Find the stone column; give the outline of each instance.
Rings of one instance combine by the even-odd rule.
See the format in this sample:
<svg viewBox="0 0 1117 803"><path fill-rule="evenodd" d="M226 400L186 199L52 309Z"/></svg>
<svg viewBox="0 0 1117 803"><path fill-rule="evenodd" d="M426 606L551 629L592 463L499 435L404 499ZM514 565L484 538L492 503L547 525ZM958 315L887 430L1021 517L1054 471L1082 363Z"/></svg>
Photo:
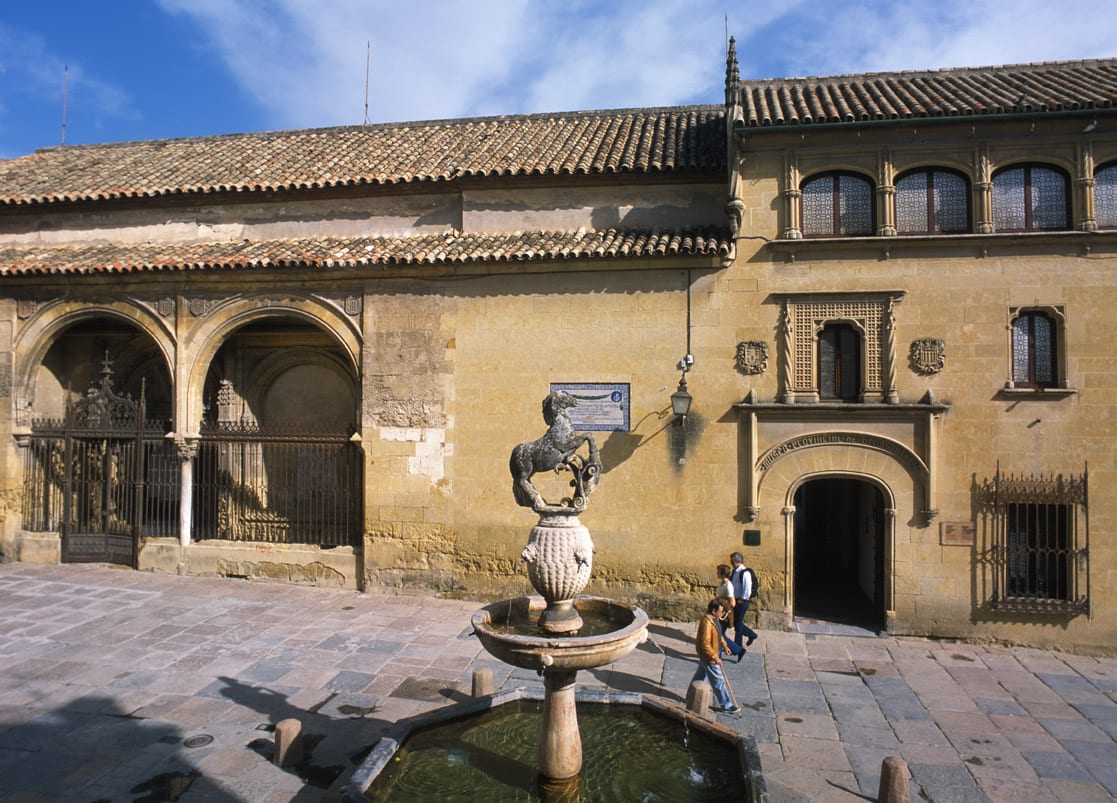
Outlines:
<svg viewBox="0 0 1117 803"><path fill-rule="evenodd" d="M549 669L544 674L545 690L542 729L539 747L539 762L540 774L550 779L566 779L579 775L582 764L582 748L575 703L576 671L553 671Z"/></svg>
<svg viewBox="0 0 1117 803"><path fill-rule="evenodd" d="M782 235L783 239L802 239L800 201L802 193L798 183L800 179L797 162L797 155L793 153L787 156L785 163L785 171L784 204L787 224Z"/></svg>
<svg viewBox="0 0 1117 803"><path fill-rule="evenodd" d="M1095 231L1097 227L1095 204L1095 194L1096 180L1094 174L1094 163L1091 147L1087 145L1082 148L1079 160L1079 173L1075 181L1078 189L1080 217L1078 228L1083 231Z"/></svg>
<svg viewBox="0 0 1117 803"><path fill-rule="evenodd" d="M896 576L897 551L896 538L896 523L897 511L893 508L883 508L883 515L884 533L883 544L886 551L886 563L887 569L884 580L885 618L886 632L891 633L895 631L896 607L896 590L895 586Z"/></svg>
<svg viewBox="0 0 1117 803"><path fill-rule="evenodd" d="M176 444L180 465L179 535L181 547L185 548L190 545L192 530L193 469L193 462L198 450L198 443L196 439L180 441Z"/></svg>
<svg viewBox="0 0 1117 803"><path fill-rule="evenodd" d="M895 174L893 167L891 150L885 149L881 154L878 161L876 196L877 208L877 236L895 236L897 232L895 221L895 188L894 184Z"/></svg>
<svg viewBox="0 0 1117 803"><path fill-rule="evenodd" d="M778 336L778 372L783 382L781 401L785 404L793 403L795 399L794 351L795 347L794 333L792 321L792 314L789 300L784 299L781 307Z"/></svg>
<svg viewBox="0 0 1117 803"><path fill-rule="evenodd" d="M992 190L992 169L988 155L983 152L978 154L976 162L977 168L977 180L974 185L974 210L975 232L981 234L994 233L991 198Z"/></svg>
<svg viewBox="0 0 1117 803"><path fill-rule="evenodd" d="M785 577L784 588L784 606L785 612L791 609L791 597L793 577L794 556L793 552L794 540L794 519L797 508L793 505L782 508L781 512L784 518L785 558L784 573Z"/></svg>
<svg viewBox="0 0 1117 803"><path fill-rule="evenodd" d="M880 347L882 366L883 402L891 404L898 403L898 392L896 388L896 355L894 299L888 298L882 317L881 333L882 339Z"/></svg>

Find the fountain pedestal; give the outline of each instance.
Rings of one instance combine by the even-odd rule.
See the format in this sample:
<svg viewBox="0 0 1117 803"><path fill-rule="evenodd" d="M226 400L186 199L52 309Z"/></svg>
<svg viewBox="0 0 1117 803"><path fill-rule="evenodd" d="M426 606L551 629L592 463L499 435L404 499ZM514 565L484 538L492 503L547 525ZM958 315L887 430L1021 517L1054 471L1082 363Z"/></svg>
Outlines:
<svg viewBox="0 0 1117 803"><path fill-rule="evenodd" d="M544 679L545 692L539 751L539 773L547 778L561 780L575 777L580 773L582 765L582 746L575 705L576 671L560 671L546 673Z"/></svg>

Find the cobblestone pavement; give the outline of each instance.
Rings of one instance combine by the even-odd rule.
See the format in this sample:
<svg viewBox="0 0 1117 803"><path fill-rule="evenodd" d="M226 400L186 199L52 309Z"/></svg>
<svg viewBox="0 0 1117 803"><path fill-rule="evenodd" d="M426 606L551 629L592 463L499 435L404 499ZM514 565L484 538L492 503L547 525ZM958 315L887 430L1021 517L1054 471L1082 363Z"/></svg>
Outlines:
<svg viewBox="0 0 1117 803"><path fill-rule="evenodd" d="M469 624L478 603L216 579L157 575L101 566L0 564L0 799L7 801L336 801L342 785L376 739L396 720L468 698L474 668L491 667L498 690L541 683L537 675L500 664L482 650ZM1117 796L1117 661L1028 649L876 636L824 627L811 632L765 632L742 662L726 665L743 716L719 715L722 722L753 735L759 746L771 801L850 801L875 799L883 757L900 755L910 765L912 801L1111 801ZM654 622L647 642L613 666L579 673L579 686L600 685L682 701L694 670L693 625ZM306 763L282 770L271 763L275 722L299 718L311 752Z"/></svg>

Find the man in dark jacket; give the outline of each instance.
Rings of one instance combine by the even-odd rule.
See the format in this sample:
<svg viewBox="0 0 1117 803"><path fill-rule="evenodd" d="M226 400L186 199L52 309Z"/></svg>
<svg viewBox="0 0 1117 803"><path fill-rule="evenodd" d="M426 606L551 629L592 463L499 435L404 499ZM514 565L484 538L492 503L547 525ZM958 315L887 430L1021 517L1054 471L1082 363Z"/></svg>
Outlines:
<svg viewBox="0 0 1117 803"><path fill-rule="evenodd" d="M737 646L747 647L752 645L759 635L744 623L744 618L750 606L752 593L752 583L751 576L746 570L741 552L733 552L730 557L733 570L731 578L734 590L735 604L733 608L734 642ZM743 637L747 637L747 642L742 646Z"/></svg>

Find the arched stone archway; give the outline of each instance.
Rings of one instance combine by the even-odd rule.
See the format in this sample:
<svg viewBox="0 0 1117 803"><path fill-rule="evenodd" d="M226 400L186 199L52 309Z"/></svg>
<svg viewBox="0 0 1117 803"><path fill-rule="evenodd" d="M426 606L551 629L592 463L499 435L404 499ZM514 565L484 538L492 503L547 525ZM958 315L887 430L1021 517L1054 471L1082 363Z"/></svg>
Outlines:
<svg viewBox="0 0 1117 803"><path fill-rule="evenodd" d="M357 321L331 306L311 297L291 297L280 303L271 303L262 306L259 299L237 299L208 312L183 341L191 343L181 362L188 367L178 394L178 431L184 435L194 433L204 417L206 404L214 402L212 382L215 376L221 376L222 372L215 369L215 363L232 339L256 327L282 328L287 323L296 328L321 333L323 340L318 346L324 346L330 353L324 357L348 374L355 387L359 387L360 334ZM289 341L301 348L307 346L296 339Z"/></svg>
<svg viewBox="0 0 1117 803"><path fill-rule="evenodd" d="M68 387L70 393L81 393L98 376L106 356L113 366L117 388L138 397L141 383L148 398L155 406L154 414L169 421L175 384L173 370L175 344L172 334L163 321L146 309L124 302L83 306L57 304L38 311L20 331L14 343L15 360L13 401L16 421L25 426L35 417L53 417L61 415Z"/></svg>
<svg viewBox="0 0 1117 803"><path fill-rule="evenodd" d="M880 519L873 540L873 560L879 568L878 577L872 585L874 610L881 620L872 624L887 624L895 612L895 569L898 548L897 527L899 521L915 527L922 523L922 490L927 472L918 458L895 442L872 436L844 437L842 433L826 433L822 435L791 439L768 451L757 464L759 509L781 511L783 518L785 587L784 608L793 616L796 599L796 498L800 489L815 481L849 481L858 493L879 494L879 500L859 503L854 514L860 521L865 515ZM827 494L842 493L832 487L815 497L814 505Z"/></svg>

